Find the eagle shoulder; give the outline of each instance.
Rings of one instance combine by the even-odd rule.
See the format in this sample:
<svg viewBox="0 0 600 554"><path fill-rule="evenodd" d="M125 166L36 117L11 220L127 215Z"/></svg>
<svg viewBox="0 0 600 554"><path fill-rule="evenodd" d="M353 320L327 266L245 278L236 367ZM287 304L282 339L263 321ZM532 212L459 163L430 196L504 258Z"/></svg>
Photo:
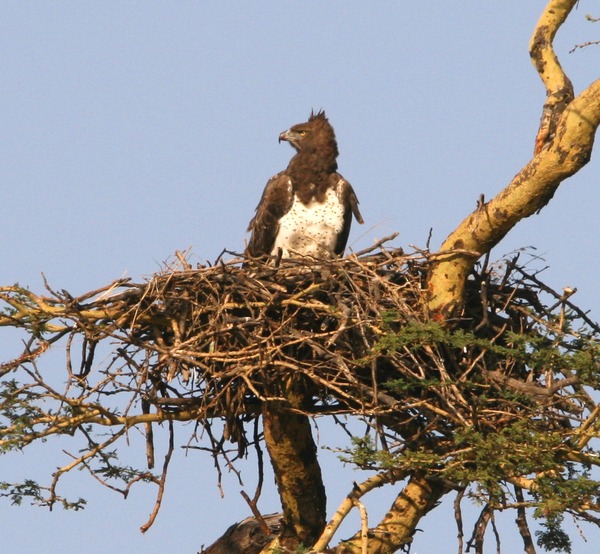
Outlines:
<svg viewBox="0 0 600 554"><path fill-rule="evenodd" d="M252 233L245 253L252 257L259 257L270 254L279 230L279 221L291 208L293 201L292 183L285 170L269 178L257 207L255 214L249 224L247 231Z"/></svg>

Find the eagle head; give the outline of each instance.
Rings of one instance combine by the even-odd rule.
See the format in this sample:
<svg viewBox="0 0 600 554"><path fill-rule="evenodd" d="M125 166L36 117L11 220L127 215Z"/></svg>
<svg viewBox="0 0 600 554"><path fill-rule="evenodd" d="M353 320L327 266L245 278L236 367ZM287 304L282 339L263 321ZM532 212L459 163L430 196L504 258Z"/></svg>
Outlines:
<svg viewBox="0 0 600 554"><path fill-rule="evenodd" d="M298 153L313 153L319 151L322 155L327 154L335 159L338 154L337 145L333 128L329 122L323 110L317 113L311 112L310 116L307 122L294 125L289 129L283 132L279 136L279 142L286 141L290 143Z"/></svg>

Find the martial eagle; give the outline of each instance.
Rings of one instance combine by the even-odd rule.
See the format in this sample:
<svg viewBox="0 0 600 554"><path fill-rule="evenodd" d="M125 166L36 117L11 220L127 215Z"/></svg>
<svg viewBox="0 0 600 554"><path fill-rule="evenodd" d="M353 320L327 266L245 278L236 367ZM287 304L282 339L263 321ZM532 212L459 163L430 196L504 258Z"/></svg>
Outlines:
<svg viewBox="0 0 600 554"><path fill-rule="evenodd" d="M285 258L308 256L323 259L341 255L345 249L353 215L360 224L364 223L358 207L358 201L351 185L337 171L338 150L334 131L324 112L312 113L308 121L293 126L279 135L279 139L290 143L296 151L287 168L270 179L267 184L248 228L251 235L245 254L252 257L281 256Z"/></svg>

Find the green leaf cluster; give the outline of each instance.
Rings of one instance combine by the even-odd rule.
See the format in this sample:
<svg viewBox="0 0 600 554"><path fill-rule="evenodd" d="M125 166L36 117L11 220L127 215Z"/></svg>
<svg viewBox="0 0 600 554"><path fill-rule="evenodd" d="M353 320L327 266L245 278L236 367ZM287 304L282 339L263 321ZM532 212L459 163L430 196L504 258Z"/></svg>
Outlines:
<svg viewBox="0 0 600 554"><path fill-rule="evenodd" d="M50 497L44 496L44 492L49 490L32 480L28 479L21 483L16 483L0 482L0 497L5 497L9 498L12 504L19 506L27 497L32 505L52 507L58 501L64 509L78 511L85 508L86 500L82 498L72 501L65 498L52 495Z"/></svg>
<svg viewBox="0 0 600 554"><path fill-rule="evenodd" d="M40 396L36 393L12 379L0 382L0 436L3 440L0 444L0 454L16 449L21 449L24 445L23 437L33 432L33 427L36 420L46 414L39 406Z"/></svg>

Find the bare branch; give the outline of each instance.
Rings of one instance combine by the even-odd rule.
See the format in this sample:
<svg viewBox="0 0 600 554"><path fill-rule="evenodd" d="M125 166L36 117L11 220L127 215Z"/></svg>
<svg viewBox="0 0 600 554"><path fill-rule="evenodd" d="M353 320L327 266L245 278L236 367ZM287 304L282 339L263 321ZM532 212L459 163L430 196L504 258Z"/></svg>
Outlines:
<svg viewBox="0 0 600 554"><path fill-rule="evenodd" d="M317 552L324 550L329 544L337 530L352 508L356 506L356 501L369 492L386 484L393 483L405 477L403 473L396 471L388 471L377 474L360 484L354 484L353 490L349 493L325 528L322 534L312 548Z"/></svg>
<svg viewBox="0 0 600 554"><path fill-rule="evenodd" d="M415 474L411 476L408 482L396 499L382 521L369 532L369 554L385 554L396 551L400 548L411 543L418 523L424 515L437 506L437 502L449 490L445 484L430 480L422 475ZM348 554L362 551L363 536L360 532L350 539L342 541L335 551L341 554Z"/></svg>
<svg viewBox="0 0 600 554"><path fill-rule="evenodd" d="M525 554L536 554L536 552L530 530L527 521L526 512L524 506L522 505L517 508L517 514L516 523L523 541ZM518 487L515 487L515 496L518 503L524 504L524 499L522 490Z"/></svg>
<svg viewBox="0 0 600 554"><path fill-rule="evenodd" d="M166 485L167 473L169 465L174 448L174 431L173 422L169 420L169 436L168 451L166 453L161 476L158 482L158 489L157 496L153 510L150 515L148 521L140 527L141 532L144 533L152 526L157 516L161 506L165 488Z"/></svg>

